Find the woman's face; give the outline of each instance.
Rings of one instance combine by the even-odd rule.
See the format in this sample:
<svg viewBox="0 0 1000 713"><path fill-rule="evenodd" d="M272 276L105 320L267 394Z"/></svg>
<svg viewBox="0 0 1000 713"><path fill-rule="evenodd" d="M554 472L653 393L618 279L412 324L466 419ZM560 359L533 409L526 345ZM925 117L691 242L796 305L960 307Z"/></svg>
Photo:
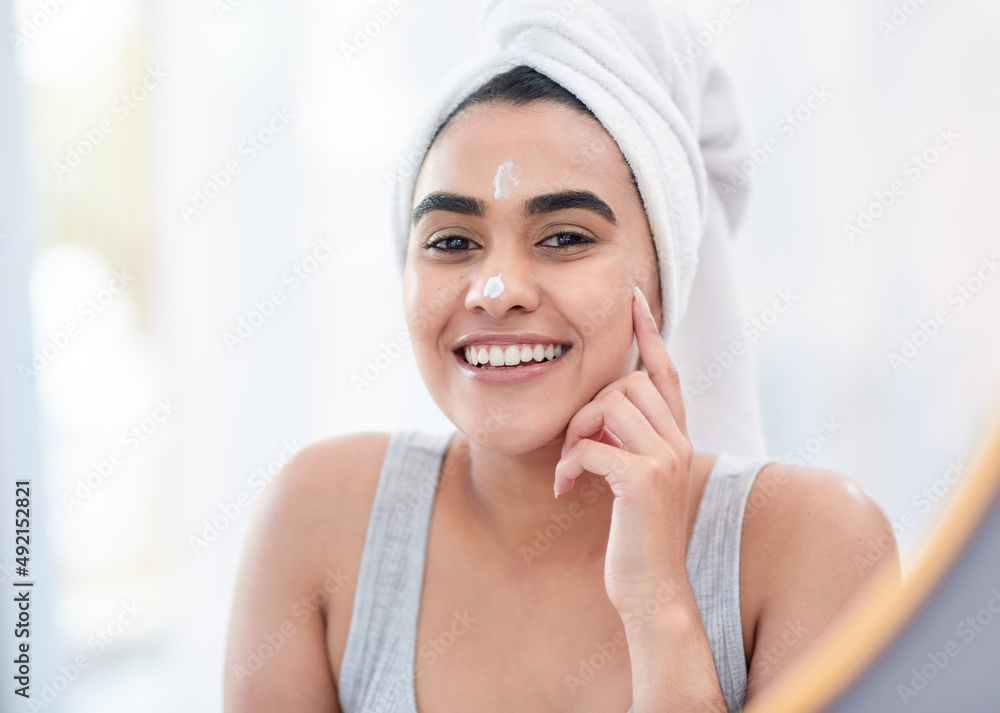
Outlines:
<svg viewBox="0 0 1000 713"><path fill-rule="evenodd" d="M433 398L450 420L474 441L511 456L526 453L559 439L573 415L604 387L638 367L631 312L633 285L639 285L661 325L658 273L649 225L627 165L614 140L597 121L563 105L545 101L522 106L480 105L457 115L438 136L423 162L415 187L413 207L417 220L411 226L403 285L404 305L417 365ZM530 364L489 370L466 363L463 345L471 337L472 345L505 354L512 345L531 348ZM549 361L536 362L534 345L563 345L563 354Z"/></svg>

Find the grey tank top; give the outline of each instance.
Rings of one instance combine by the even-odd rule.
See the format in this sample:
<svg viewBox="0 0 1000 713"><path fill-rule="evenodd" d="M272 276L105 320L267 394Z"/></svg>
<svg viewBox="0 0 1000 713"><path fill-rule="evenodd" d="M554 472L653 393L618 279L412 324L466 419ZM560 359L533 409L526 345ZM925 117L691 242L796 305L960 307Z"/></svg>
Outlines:
<svg viewBox="0 0 1000 713"><path fill-rule="evenodd" d="M376 490L362 554L353 607L338 684L339 703L344 713L417 713L414 682L417 625L431 512L446 448L454 434L440 435L408 430L392 433L384 459ZM686 558L687 572L710 645L728 712L741 710L745 701L747 674L743 644L739 595L739 559L743 517L750 489L759 470L774 459L741 459L724 452L719 454L706 482Z"/></svg>

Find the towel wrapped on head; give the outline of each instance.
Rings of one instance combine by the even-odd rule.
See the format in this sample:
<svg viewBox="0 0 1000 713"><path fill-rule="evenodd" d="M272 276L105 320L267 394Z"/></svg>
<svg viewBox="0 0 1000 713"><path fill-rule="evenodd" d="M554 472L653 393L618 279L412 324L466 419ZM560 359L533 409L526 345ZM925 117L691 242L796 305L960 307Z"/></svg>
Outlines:
<svg viewBox="0 0 1000 713"><path fill-rule="evenodd" d="M661 334L681 376L689 434L696 449L710 452L727 451L746 458L764 453L752 366L742 332L732 261L731 235L740 223L748 184L732 185L729 179L750 146L728 78L707 51L692 53L685 50L696 40L697 28L679 4L649 0L492 0L485 8L484 26L495 44L448 75L421 116L404 154L410 167L393 186L398 264L405 262L416 174L435 134L460 103L489 79L522 64L533 68L567 89L588 107L616 142L635 177L649 223L658 263L663 314Z"/></svg>

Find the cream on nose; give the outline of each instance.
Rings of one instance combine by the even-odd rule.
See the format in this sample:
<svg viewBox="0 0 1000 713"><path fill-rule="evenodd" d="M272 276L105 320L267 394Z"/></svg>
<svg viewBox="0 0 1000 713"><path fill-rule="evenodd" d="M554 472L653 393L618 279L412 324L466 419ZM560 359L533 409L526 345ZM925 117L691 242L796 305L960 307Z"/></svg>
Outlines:
<svg viewBox="0 0 1000 713"><path fill-rule="evenodd" d="M499 273L495 276L490 277L485 286L483 294L486 297L495 299L501 296L506 290L501 278L501 273Z"/></svg>

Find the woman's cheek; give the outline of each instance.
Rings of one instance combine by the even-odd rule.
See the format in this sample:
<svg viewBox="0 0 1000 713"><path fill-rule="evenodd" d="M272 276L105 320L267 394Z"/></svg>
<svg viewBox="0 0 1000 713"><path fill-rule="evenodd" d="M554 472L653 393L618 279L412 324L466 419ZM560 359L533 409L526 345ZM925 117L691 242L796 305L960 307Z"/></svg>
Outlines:
<svg viewBox="0 0 1000 713"><path fill-rule="evenodd" d="M589 340L591 352L600 354L601 371L606 373L609 380L619 378L631 370L634 359L631 355L634 335L632 323L631 292L627 299L616 293L606 297L594 311L585 325L585 339Z"/></svg>
<svg viewBox="0 0 1000 713"><path fill-rule="evenodd" d="M428 320L424 317L422 312L416 311L408 320L410 331L416 337L414 341L420 341L420 338L426 330L428 326Z"/></svg>
<svg viewBox="0 0 1000 713"><path fill-rule="evenodd" d="M415 342L419 343L421 339L431 327L430 301L426 287L427 281L414 266L408 266L404 276L403 285L403 298L407 322Z"/></svg>
<svg viewBox="0 0 1000 713"><path fill-rule="evenodd" d="M432 355L439 336L435 332L439 330L435 322L430 317L426 305L420 304L415 306L415 308L409 319L409 330L411 337L411 346L418 365L425 362L429 359L433 359Z"/></svg>
<svg viewBox="0 0 1000 713"><path fill-rule="evenodd" d="M618 289L606 289L607 286L617 285L621 278L609 277L609 271L605 270L597 271L592 270L573 275L572 280L568 279L552 287L553 294L567 314L577 313L577 329L587 339L601 338L610 326L620 319L620 298Z"/></svg>
<svg viewBox="0 0 1000 713"><path fill-rule="evenodd" d="M628 285L627 289L623 288L615 290L613 297L613 306L611 318L605 330L609 354L613 356L615 372L620 376L633 370L637 352L633 355L634 336L633 313L633 302L634 298L632 278L628 275L620 285Z"/></svg>

